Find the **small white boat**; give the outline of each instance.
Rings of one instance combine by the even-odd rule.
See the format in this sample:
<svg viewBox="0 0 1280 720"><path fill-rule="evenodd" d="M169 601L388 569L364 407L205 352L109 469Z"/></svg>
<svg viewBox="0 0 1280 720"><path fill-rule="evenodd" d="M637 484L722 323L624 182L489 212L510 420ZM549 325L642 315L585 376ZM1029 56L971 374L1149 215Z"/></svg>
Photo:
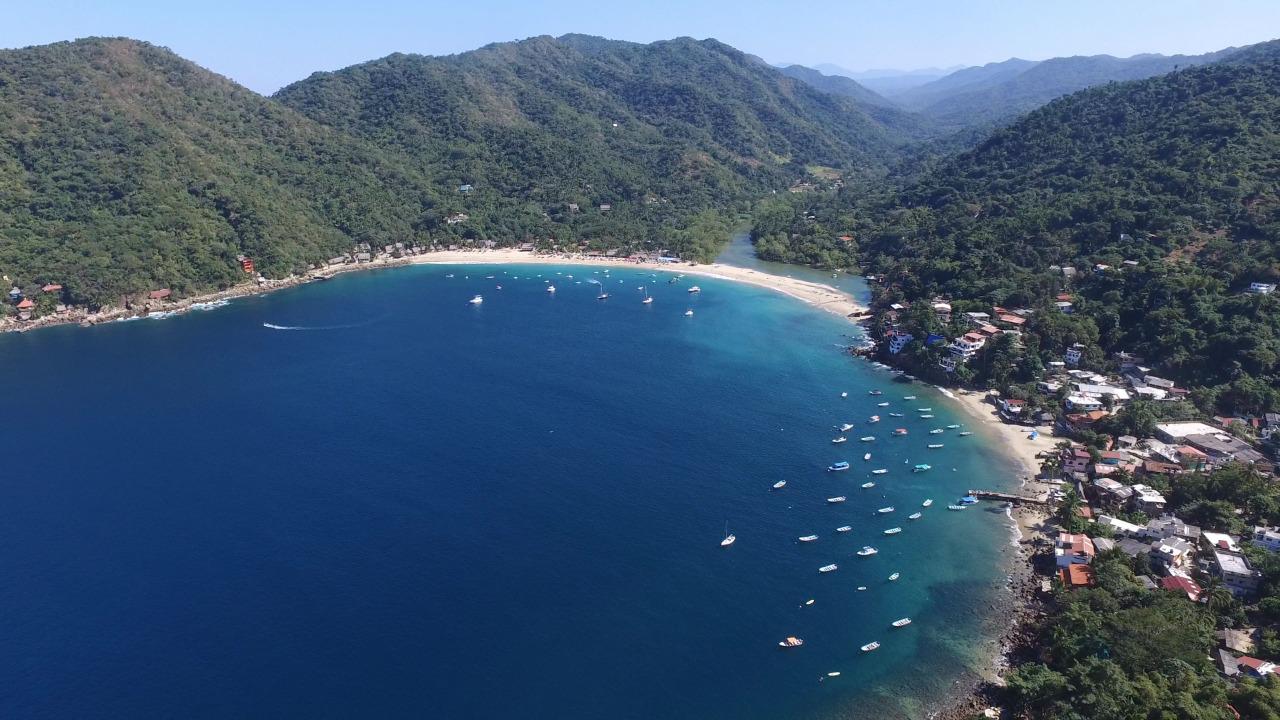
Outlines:
<svg viewBox="0 0 1280 720"><path fill-rule="evenodd" d="M885 407L889 406L890 402L882 402L877 404L878 407Z"/></svg>
<svg viewBox="0 0 1280 720"><path fill-rule="evenodd" d="M937 449L942 448L945 446L944 445L940 443L938 444L929 444L927 447L930 449Z"/></svg>
<svg viewBox="0 0 1280 720"><path fill-rule="evenodd" d="M832 672L828 672L825 677L837 677L841 675L842 674L838 671L834 671Z"/></svg>
<svg viewBox="0 0 1280 720"><path fill-rule="evenodd" d="M847 398L848 393L846 392L841 392L840 397L843 398Z"/></svg>
<svg viewBox="0 0 1280 720"><path fill-rule="evenodd" d="M819 573L828 573L837 570L838 566L835 564L829 564L819 568Z"/></svg>
<svg viewBox="0 0 1280 720"><path fill-rule="evenodd" d="M895 581L900 578L900 573L896 572L895 572L889 576L888 579L890 581Z"/></svg>
<svg viewBox="0 0 1280 720"><path fill-rule="evenodd" d="M814 604L815 600L813 599L809 599L803 604L806 606L810 606Z"/></svg>
<svg viewBox="0 0 1280 720"><path fill-rule="evenodd" d="M933 408L929 407L925 407L921 408L917 408L918 413L919 412L931 412Z"/></svg>
<svg viewBox="0 0 1280 720"><path fill-rule="evenodd" d="M805 536L798 537L798 541L806 543L816 541L819 537L816 535L809 535Z"/></svg>
<svg viewBox="0 0 1280 720"><path fill-rule="evenodd" d="M450 273L451 274L446 274L445 278L453 278L454 276L454 274Z"/></svg>
<svg viewBox="0 0 1280 720"><path fill-rule="evenodd" d="M904 417L903 413L902 413L891 412L887 414L892 417L896 417L899 418Z"/></svg>
<svg viewBox="0 0 1280 720"><path fill-rule="evenodd" d="M774 490L781 489L787 485L787 481L781 480L773 484L772 487Z"/></svg>
<svg viewBox="0 0 1280 720"><path fill-rule="evenodd" d="M961 426L958 424L951 424L946 426L948 430L949 429L959 429Z"/></svg>
<svg viewBox="0 0 1280 720"><path fill-rule="evenodd" d="M846 496L839 496L835 497L827 498L827 504L836 504L845 502L847 500Z"/></svg>
<svg viewBox="0 0 1280 720"><path fill-rule="evenodd" d="M916 520L922 517L922 513L918 511L908 516L908 520Z"/></svg>
<svg viewBox="0 0 1280 720"><path fill-rule="evenodd" d="M864 586L859 586L855 589L858 591L866 591L868 587Z"/></svg>
<svg viewBox="0 0 1280 720"><path fill-rule="evenodd" d="M845 423L841 425L840 424L839 428L841 432L846 432L854 427L854 425L847 423Z"/></svg>
<svg viewBox="0 0 1280 720"><path fill-rule="evenodd" d="M944 432L944 430L940 428L936 428L929 431L929 434L940 434Z"/></svg>
<svg viewBox="0 0 1280 720"><path fill-rule="evenodd" d="M880 468L882 469L877 469L872 471L872 474L879 475L885 474L888 472L886 468Z"/></svg>
<svg viewBox="0 0 1280 720"><path fill-rule="evenodd" d="M871 453L867 452L869 453L865 453L863 457L864 461L869 461L871 458Z"/></svg>
<svg viewBox="0 0 1280 720"><path fill-rule="evenodd" d="M784 648L792 648L802 646L804 642L802 639L793 636L789 637L778 643L779 647Z"/></svg>
<svg viewBox="0 0 1280 720"><path fill-rule="evenodd" d="M642 304L651 304L653 303L653 299L651 296L647 296L642 300Z"/></svg>
<svg viewBox="0 0 1280 720"><path fill-rule="evenodd" d="M886 514L894 512L895 507L891 506L887 506L889 507L884 507L877 510L877 514Z"/></svg>
<svg viewBox="0 0 1280 720"><path fill-rule="evenodd" d="M868 391L868 395L877 396L882 395L882 391L878 390L872 390Z"/></svg>
<svg viewBox="0 0 1280 720"><path fill-rule="evenodd" d="M893 527L895 528L890 528L883 531L883 534L888 535L895 535L901 533L902 529L899 527Z"/></svg>
<svg viewBox="0 0 1280 720"><path fill-rule="evenodd" d="M869 423L877 423L880 421L880 417L877 415L872 415L868 420Z"/></svg>
<svg viewBox="0 0 1280 720"><path fill-rule="evenodd" d="M904 627L911 624L912 620L908 617L904 617L891 623L892 626L896 628Z"/></svg>
<svg viewBox="0 0 1280 720"><path fill-rule="evenodd" d="M733 544L736 540L736 536L728 532L728 525L726 521L725 528L725 536L720 545L723 547L727 547Z"/></svg>
<svg viewBox="0 0 1280 720"><path fill-rule="evenodd" d="M933 503L933 499L926 499L926 500L922 502L922 507L926 508L930 507Z"/></svg>
<svg viewBox="0 0 1280 720"><path fill-rule="evenodd" d="M875 440L875 436L864 436L860 438L861 443L862 442L871 442Z"/></svg>
<svg viewBox="0 0 1280 720"><path fill-rule="evenodd" d="M857 551L857 555L865 557L871 556L876 554L879 552L876 548L869 546L864 546L861 550Z"/></svg>
<svg viewBox="0 0 1280 720"><path fill-rule="evenodd" d="M908 434L908 430L904 428L898 428L893 431L893 435L898 436L904 436Z"/></svg>
<svg viewBox="0 0 1280 720"><path fill-rule="evenodd" d="M836 532L845 533L851 531L851 526L842 526L838 528L837 527Z"/></svg>
<svg viewBox="0 0 1280 720"><path fill-rule="evenodd" d="M482 295L475 295L469 302L470 304L477 305L482 304L484 300Z"/></svg>
<svg viewBox="0 0 1280 720"><path fill-rule="evenodd" d="M688 309L684 314L686 317L690 317L694 315L694 313L692 309Z"/></svg>
<svg viewBox="0 0 1280 720"><path fill-rule="evenodd" d="M546 292L553 294L557 291L554 285L548 285L546 289Z"/></svg>
<svg viewBox="0 0 1280 720"><path fill-rule="evenodd" d="M948 505L947 508L948 510L957 511L961 511L966 509L966 506L958 505Z"/></svg>
<svg viewBox="0 0 1280 720"><path fill-rule="evenodd" d="M864 483L860 486L864 489L869 489L875 487L875 483L870 481L865 483Z"/></svg>
<svg viewBox="0 0 1280 720"><path fill-rule="evenodd" d="M935 417L933 414L923 414L919 416L922 419L931 419Z"/></svg>
<svg viewBox="0 0 1280 720"><path fill-rule="evenodd" d="M843 436L836 437L832 441L833 444L839 444L847 442L847 438Z"/></svg>
<svg viewBox="0 0 1280 720"><path fill-rule="evenodd" d="M974 434L970 431L963 431L957 434L962 437L967 436Z"/></svg>
<svg viewBox="0 0 1280 720"><path fill-rule="evenodd" d="M686 291L689 293L699 293L701 292L700 287L695 285L696 286L692 286Z"/></svg>
<svg viewBox="0 0 1280 720"><path fill-rule="evenodd" d="M872 642L861 646L861 652L870 652L875 650L880 647L880 642Z"/></svg>

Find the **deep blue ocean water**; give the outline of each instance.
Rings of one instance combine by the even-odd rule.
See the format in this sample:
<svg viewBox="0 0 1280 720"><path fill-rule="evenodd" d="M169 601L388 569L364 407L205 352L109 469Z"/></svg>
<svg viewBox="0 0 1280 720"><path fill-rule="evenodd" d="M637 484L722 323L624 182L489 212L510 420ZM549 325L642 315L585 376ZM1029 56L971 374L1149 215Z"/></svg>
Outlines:
<svg viewBox="0 0 1280 720"><path fill-rule="evenodd" d="M597 271L582 267L418 267L355 274L175 318L45 330L0 338L6 415L0 509L0 716L53 718L398 717L485 718L913 718L983 659L1005 583L1008 521L994 506L949 513L944 506L972 485L1005 485L1012 474L983 436L927 435L927 430L965 419L927 386L905 384L842 351L856 327L771 291L693 276L673 285L638 270ZM834 423L855 422L848 444L831 445ZM614 297L599 302L585 279L603 279ZM784 652L775 645L788 634L805 638L804 647ZM936 501L919 522L906 519L927 496ZM879 466L890 469L870 491L859 488ZM854 464L847 474L824 471L841 458ZM866 543L881 549L872 559L852 555ZM920 420L912 409L929 405L937 419ZM888 623L908 614L915 623L895 631ZM866 656L857 648L874 639L884 647ZM656 302L642 306L640 284L647 284ZM737 543L721 549L726 522Z"/></svg>

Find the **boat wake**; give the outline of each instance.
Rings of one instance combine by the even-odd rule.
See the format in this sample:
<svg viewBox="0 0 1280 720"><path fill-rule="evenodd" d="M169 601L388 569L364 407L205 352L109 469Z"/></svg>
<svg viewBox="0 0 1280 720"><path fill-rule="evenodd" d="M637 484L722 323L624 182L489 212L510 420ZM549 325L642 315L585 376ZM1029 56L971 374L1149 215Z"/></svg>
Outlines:
<svg viewBox="0 0 1280 720"><path fill-rule="evenodd" d="M264 322L262 325L264 328L284 331L320 331L349 329L367 326L370 322L363 323L321 326L287 326Z"/></svg>

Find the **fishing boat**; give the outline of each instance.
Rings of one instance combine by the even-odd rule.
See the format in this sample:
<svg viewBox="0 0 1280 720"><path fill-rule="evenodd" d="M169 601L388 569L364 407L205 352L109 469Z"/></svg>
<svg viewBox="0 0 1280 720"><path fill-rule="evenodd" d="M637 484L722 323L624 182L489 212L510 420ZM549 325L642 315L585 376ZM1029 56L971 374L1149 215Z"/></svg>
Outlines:
<svg viewBox="0 0 1280 720"><path fill-rule="evenodd" d="M880 417L877 415L872 415L868 420L869 423L877 423L880 421Z"/></svg>
<svg viewBox="0 0 1280 720"><path fill-rule="evenodd" d="M843 436L835 437L831 442L834 444L839 444L847 442L847 438Z"/></svg>
<svg viewBox="0 0 1280 720"><path fill-rule="evenodd" d="M805 643L801 638L790 636L778 643L779 647L784 648L792 648L801 646Z"/></svg>
<svg viewBox="0 0 1280 720"><path fill-rule="evenodd" d="M916 520L922 517L922 513L918 511L908 516L908 520Z"/></svg>
<svg viewBox="0 0 1280 720"><path fill-rule="evenodd" d="M927 508L933 505L933 499L926 499L926 500L922 502L922 507Z"/></svg>
<svg viewBox="0 0 1280 720"><path fill-rule="evenodd" d="M894 512L894 507L890 506L881 508L876 511L880 514L885 514Z"/></svg>
<svg viewBox="0 0 1280 720"><path fill-rule="evenodd" d="M893 527L883 531L883 534L888 535L895 535L901 533L902 529L899 527Z"/></svg>
<svg viewBox="0 0 1280 720"><path fill-rule="evenodd" d="M854 425L849 423L845 423L841 425L840 424L839 428L841 432L846 432L854 427Z"/></svg>
<svg viewBox="0 0 1280 720"><path fill-rule="evenodd" d="M937 444L929 444L927 447L930 449L937 449L942 448L945 446L943 444L939 443Z"/></svg>
<svg viewBox="0 0 1280 720"><path fill-rule="evenodd" d="M893 572L888 578L889 581L895 581L900 578L900 573L898 572Z"/></svg>
<svg viewBox="0 0 1280 720"><path fill-rule="evenodd" d="M844 471L848 470L850 466L847 461L841 461L833 464L828 467L828 472L840 471Z"/></svg>
<svg viewBox="0 0 1280 720"><path fill-rule="evenodd" d="M894 435L900 436L904 436L908 434L907 429L903 428L898 428L893 431Z"/></svg>
<svg viewBox="0 0 1280 720"><path fill-rule="evenodd" d="M819 568L819 573L828 573L837 570L838 566L835 564L829 564Z"/></svg>
<svg viewBox="0 0 1280 720"><path fill-rule="evenodd" d="M860 438L861 443L862 442L871 442L875 440L875 436L864 436Z"/></svg>
<svg viewBox="0 0 1280 720"><path fill-rule="evenodd" d="M962 437L969 436L973 434L971 431L963 431L957 434Z"/></svg>
<svg viewBox="0 0 1280 720"><path fill-rule="evenodd" d="M876 548L869 546L864 546L861 550L857 551L857 555L865 557L871 556L876 554L879 552Z"/></svg>
<svg viewBox="0 0 1280 720"><path fill-rule="evenodd" d="M959 429L961 426L958 424L951 424L946 426L947 429Z"/></svg>
<svg viewBox="0 0 1280 720"><path fill-rule="evenodd" d="M851 526L845 526L837 527L836 532L845 533L851 531Z"/></svg>
<svg viewBox="0 0 1280 720"><path fill-rule="evenodd" d="M967 506L959 505L948 505L946 509L953 511L958 511L965 510Z"/></svg>
<svg viewBox="0 0 1280 720"><path fill-rule="evenodd" d="M780 480L773 484L772 488L776 490L781 489L788 483L784 480Z"/></svg>
<svg viewBox="0 0 1280 720"><path fill-rule="evenodd" d="M806 536L802 536L798 538L798 542L812 542L818 539L818 535L808 535Z"/></svg>
<svg viewBox="0 0 1280 720"><path fill-rule="evenodd" d="M696 294L701 292L700 287L695 285L688 288L687 292Z"/></svg>
<svg viewBox="0 0 1280 720"><path fill-rule="evenodd" d="M913 467L913 472L924 472L930 470L931 466L927 464L918 464Z"/></svg>
<svg viewBox="0 0 1280 720"><path fill-rule="evenodd" d="M470 304L477 305L482 304L484 300L482 296L477 294L469 301Z"/></svg>
<svg viewBox="0 0 1280 720"><path fill-rule="evenodd" d="M878 390L872 390L868 391L868 395L877 396L882 395L882 391Z"/></svg>
<svg viewBox="0 0 1280 720"><path fill-rule="evenodd" d="M863 459L865 461L869 461L871 458L871 452L870 454L869 452L864 454Z"/></svg>
<svg viewBox="0 0 1280 720"><path fill-rule="evenodd" d="M882 402L877 404L878 407L885 407L889 406L890 402Z"/></svg>
<svg viewBox="0 0 1280 720"><path fill-rule="evenodd" d="M877 469L872 471L872 474L879 475L886 474L887 472L887 468L883 468L881 469Z"/></svg>
<svg viewBox="0 0 1280 720"><path fill-rule="evenodd" d="M827 498L827 504L836 504L845 502L848 499L844 496L837 496L835 497Z"/></svg>
<svg viewBox="0 0 1280 720"><path fill-rule="evenodd" d="M865 489L869 489L875 487L875 483L870 481L868 482L861 484L861 488Z"/></svg>
<svg viewBox="0 0 1280 720"><path fill-rule="evenodd" d="M908 617L904 617L891 623L892 626L896 628L904 627L911 624L912 620Z"/></svg>
<svg viewBox="0 0 1280 720"><path fill-rule="evenodd" d="M861 646L861 651L865 653L873 651L879 648L880 644L877 640L872 642Z"/></svg>
<svg viewBox="0 0 1280 720"><path fill-rule="evenodd" d="M720 545L723 547L727 547L733 544L736 540L736 536L728 532L728 524L726 521L725 528L725 536Z"/></svg>
<svg viewBox="0 0 1280 720"><path fill-rule="evenodd" d="M693 316L694 313L692 309L688 309L684 314L684 316L689 317Z"/></svg>

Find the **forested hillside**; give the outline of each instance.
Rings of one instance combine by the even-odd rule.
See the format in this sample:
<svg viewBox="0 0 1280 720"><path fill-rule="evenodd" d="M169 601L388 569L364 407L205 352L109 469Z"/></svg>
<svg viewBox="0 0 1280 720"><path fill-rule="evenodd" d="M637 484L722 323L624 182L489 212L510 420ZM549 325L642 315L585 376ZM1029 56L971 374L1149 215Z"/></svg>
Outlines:
<svg viewBox="0 0 1280 720"><path fill-rule="evenodd" d="M18 285L60 282L74 302L109 302L123 294L161 287L190 290L222 286L244 277L235 255L249 253L264 273L283 274L363 240L377 242L413 236L433 208L432 191L417 172L364 142L341 135L157 47L126 39L92 39L0 52L0 271Z"/></svg>
<svg viewBox="0 0 1280 720"><path fill-rule="evenodd" d="M1253 412L1278 405L1275 387L1280 381L1280 298L1244 292L1251 282L1277 282L1280 267L1280 43L1257 45L1228 61L1145 80L1096 88L1053 102L950 161L903 190L871 204L849 194L809 212L833 219L811 238L808 224L774 207L759 235L781 235L793 249L807 242L834 244L830 231L855 235L856 250L870 273L884 276L880 302L950 297L956 310L990 310L992 304L1036 309L1027 329L1041 360L1059 359L1066 346L1077 341L1101 350L1125 350L1143 355L1179 380L1208 387L1209 404L1219 400L1225 408ZM1074 296L1074 315L1057 312L1051 302L1062 292ZM1076 269L1075 278L1064 277L1063 267Z"/></svg>

